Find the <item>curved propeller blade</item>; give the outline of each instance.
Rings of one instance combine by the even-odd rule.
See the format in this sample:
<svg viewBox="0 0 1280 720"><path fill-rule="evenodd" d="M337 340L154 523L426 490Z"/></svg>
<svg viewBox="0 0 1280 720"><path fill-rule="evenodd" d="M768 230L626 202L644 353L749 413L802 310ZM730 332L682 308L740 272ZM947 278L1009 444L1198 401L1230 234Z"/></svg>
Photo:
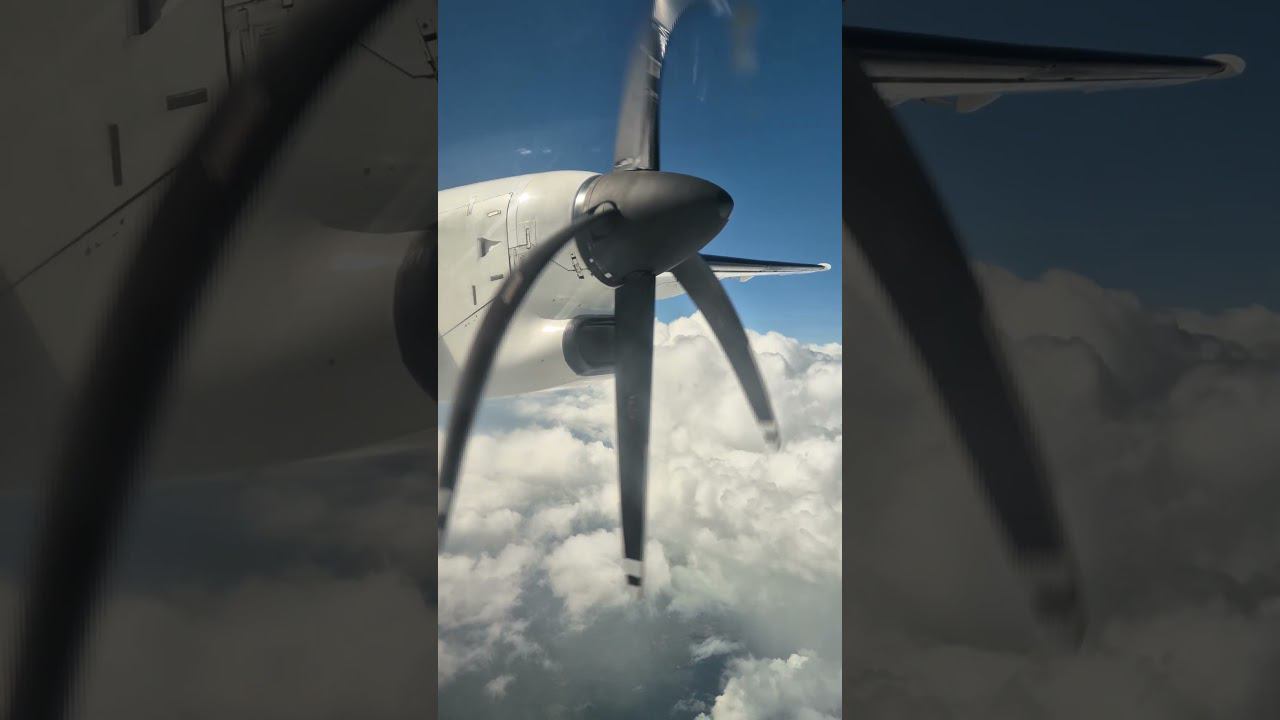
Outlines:
<svg viewBox="0 0 1280 720"><path fill-rule="evenodd" d="M937 196L902 132L872 86L846 36L844 70L843 209L845 222L889 297L923 361L968 452L979 481L1025 580L1030 584L1035 612L1051 629L1078 644L1084 635L1085 619L1075 562L1066 543L1046 470L1029 423L1001 355L975 277Z"/></svg>
<svg viewBox="0 0 1280 720"><path fill-rule="evenodd" d="M659 139L658 131L662 70L670 34L679 18L692 0L655 0L649 25L643 30L634 47L627 73L615 143L614 170L659 170Z"/></svg>
<svg viewBox="0 0 1280 720"><path fill-rule="evenodd" d="M618 214L615 209L603 209L579 216L566 227L539 244L502 284L485 314L460 377L449 424L440 476L438 504L438 536L441 546L468 436L481 398L481 394L504 334L519 306L536 280L561 248L578 233L589 232L600 224L612 221Z"/></svg>
<svg viewBox="0 0 1280 720"><path fill-rule="evenodd" d="M624 564L628 584L638 588L642 584L648 452L650 425L656 278L650 273L635 272L615 292L615 371L616 409Z"/></svg>
<svg viewBox="0 0 1280 720"><path fill-rule="evenodd" d="M709 265L699 255L693 255L675 267L672 272L707 320L724 351L741 384L768 445L772 450L778 450L781 445L778 427L763 380L740 319L723 286Z"/></svg>

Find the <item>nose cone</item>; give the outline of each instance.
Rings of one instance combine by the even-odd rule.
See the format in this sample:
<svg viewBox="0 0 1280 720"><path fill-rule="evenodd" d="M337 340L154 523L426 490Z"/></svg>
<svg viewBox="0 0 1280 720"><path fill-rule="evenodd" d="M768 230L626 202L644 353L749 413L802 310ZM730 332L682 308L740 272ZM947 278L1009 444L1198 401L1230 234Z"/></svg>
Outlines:
<svg viewBox="0 0 1280 720"><path fill-rule="evenodd" d="M588 189L583 208L589 210L599 206L617 208L620 217L592 237L579 238L579 248L590 269L601 281L613 286L619 285L627 275L640 270L654 274L665 272L697 252L714 238L727 222L733 207L733 200L726 191L713 183L687 175L655 171L618 171L599 176Z"/></svg>

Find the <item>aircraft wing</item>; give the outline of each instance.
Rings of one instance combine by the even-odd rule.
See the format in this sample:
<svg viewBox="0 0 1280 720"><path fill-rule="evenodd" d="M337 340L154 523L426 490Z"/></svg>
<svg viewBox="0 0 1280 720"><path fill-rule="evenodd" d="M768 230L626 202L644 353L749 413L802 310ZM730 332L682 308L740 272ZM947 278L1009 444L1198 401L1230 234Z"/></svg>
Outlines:
<svg viewBox="0 0 1280 720"><path fill-rule="evenodd" d="M711 267L717 277L722 280L736 279L743 283L755 277L766 276L805 274L825 271L830 269L831 265L827 263L802 263L748 259L702 254L701 256ZM658 300L672 297L685 293L671 272L661 274L657 279L656 293Z"/></svg>
<svg viewBox="0 0 1280 720"><path fill-rule="evenodd" d="M755 277L765 275L782 275L814 273L829 270L831 266L827 263L812 264L777 261L764 261L703 254L701 256L711 267L719 279L736 278L743 282Z"/></svg>
<svg viewBox="0 0 1280 720"><path fill-rule="evenodd" d="M845 47L857 47L868 75L883 99L893 106L912 99L953 105L958 112L972 112L1009 93L1060 91L1096 92L1106 90L1166 86L1236 76L1244 70L1245 62L1234 55L1214 55L1198 58L1123 53L981 41L864 28L844 27Z"/></svg>

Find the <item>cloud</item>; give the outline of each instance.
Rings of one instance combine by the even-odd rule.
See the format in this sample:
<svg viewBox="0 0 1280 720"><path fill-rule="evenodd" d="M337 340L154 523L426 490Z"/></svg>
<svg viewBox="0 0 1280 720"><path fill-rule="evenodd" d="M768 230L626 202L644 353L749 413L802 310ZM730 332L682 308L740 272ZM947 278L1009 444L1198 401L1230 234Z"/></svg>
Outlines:
<svg viewBox="0 0 1280 720"><path fill-rule="evenodd" d="M934 394L866 269L848 263L845 348L802 344L779 333L750 334L783 427L784 449L767 453L736 382L700 316L658 325L645 598L627 597L621 577L612 386L607 380L486 405L467 457L448 546L435 561L428 557L431 497L421 484L421 460L321 465L190 485L149 484L119 555L116 592L102 608L86 671L85 714L108 717L398 717L429 712L431 663L437 663L441 717L510 716L512 707L546 708L545 716L735 717L754 712L794 717L931 718L1256 718L1280 713L1273 677L1280 668L1280 442L1280 315L1258 307L1217 313L1147 308L1133 296L1060 271L1027 280L990 266L978 273L1047 456L1082 569L1093 629L1083 651L1060 653L1036 645L1025 601ZM423 583L439 573L439 646L429 650L434 618ZM13 584L0 581L0 611L15 607ZM844 699L831 685L843 672L852 687Z"/></svg>
<svg viewBox="0 0 1280 720"><path fill-rule="evenodd" d="M914 357L864 266L852 262L846 282L846 341L866 349L850 355L846 376L847 481L851 573L845 594L846 672L852 689L846 703L860 718L1154 717L1262 717L1280 708L1271 680L1280 665L1280 540L1273 519L1280 510L1280 451L1272 435L1280 417L1280 317L1258 308L1216 314L1148 309L1132 294L1103 288L1081 276L1056 270L1028 280L994 267L978 266L985 294L1049 461L1070 533L1079 555L1092 622L1090 639L1079 653L1056 652L1037 645L1026 606L961 452Z"/></svg>
<svg viewBox="0 0 1280 720"><path fill-rule="evenodd" d="M226 591L175 590L155 592L124 591L111 595L95 615L95 628L88 646L77 705L85 717L173 718L268 717L281 719L352 716L388 719L430 713L433 698L423 682L434 662L429 644L434 622L418 589L394 573L380 573L343 580L315 571L272 578L250 578ZM11 649L12 637L0 634L6 655Z"/></svg>
<svg viewBox="0 0 1280 720"><path fill-rule="evenodd" d="M614 695L664 693L659 711L688 717L839 716L844 707L863 718L1182 717L1260 718L1280 712L1280 695L1271 681L1280 666L1280 495L1280 442L1280 316L1260 307L1212 313L1148 308L1133 295L1060 270L1026 280L994 266L977 268L997 329L1043 446L1083 573L1091 635L1080 652L1059 652L1039 645L1023 593L935 394L866 267L847 264L844 347L804 345L776 332L750 335L782 422L786 446L776 456L765 453L740 391L700 316L658 326L649 539L661 546L670 580L637 605L610 581L618 554L611 384L602 382L516 400L504 407L522 426L484 431L487 457L477 462L476 514L516 513L509 536L487 535L484 542L530 544L541 556L515 614L542 618L528 629L551 657L582 656L561 699L567 717L600 714L603 700L579 684L585 678L616 683ZM833 688L842 672L851 682L847 698ZM586 696L582 708L562 699Z"/></svg>
<svg viewBox="0 0 1280 720"><path fill-rule="evenodd" d="M435 703L428 679L436 673L437 653L431 646L437 620L426 591L429 547L409 548L418 533L407 520L429 527L431 515L419 457L321 464L195 480L148 479L130 511L128 531L114 552L107 595L95 610L74 714L87 717L174 718L307 718L352 716L387 719L431 714ZM18 571L11 548L4 548L0 569L0 655L11 653L17 626ZM22 498L13 499L14 511L21 510Z"/></svg>
<svg viewBox="0 0 1280 720"><path fill-rule="evenodd" d="M438 641L439 675L441 682L446 682L460 672L487 664L499 649L506 649L515 656L537 655L540 648L526 637L527 623L515 618L513 613L534 560L534 551L526 546L512 545L505 548L496 556L482 555L478 558L452 555L440 555L438 585L449 590L451 600L440 604L439 625L452 631L448 640L442 632Z"/></svg>
<svg viewBox="0 0 1280 720"><path fill-rule="evenodd" d="M581 628L586 615L591 611L628 605L634 600L632 591L619 580L623 573L621 561L622 540L620 531L598 530L588 534L573 535L555 547L544 563L548 581L554 595L563 602L571 627ZM646 543L645 562L645 591L651 598L659 596L670 588L670 569L661 543L651 540Z"/></svg>
<svg viewBox="0 0 1280 720"><path fill-rule="evenodd" d="M496 699L502 698L506 694L507 688L514 679L513 675L505 674L494 678L485 685L485 691L492 697Z"/></svg>
<svg viewBox="0 0 1280 720"><path fill-rule="evenodd" d="M544 651L534 663L486 650L481 638L461 632L450 603L466 604L466 587L441 571L441 687L452 703L479 691L479 673L548 673L543 681L521 682L521 703L564 704L567 715L634 711L638 704L666 714L680 702L692 714L708 707L721 685L718 671L728 653L740 650L785 657L803 647L838 664L841 555L841 358L839 345L810 346L776 333L750 334L783 431L784 449L769 453L740 388L704 319L697 315L655 327L655 369L644 596L637 599L622 580L612 381L607 380L486 404L467 453L445 550L453 557L479 559L513 546L532 548L536 558L521 579L526 592L504 610L504 623L525 622L524 637ZM618 686L608 698L580 685ZM454 663L453 657L474 657L473 664ZM567 667L586 662L576 673Z"/></svg>
<svg viewBox="0 0 1280 720"><path fill-rule="evenodd" d="M698 662L714 656L733 653L743 649L741 644L716 636L711 636L700 642L690 646L690 652L694 662Z"/></svg>
<svg viewBox="0 0 1280 720"><path fill-rule="evenodd" d="M717 696L709 713L699 714L699 720L765 720L784 717L799 720L835 720L842 717L841 702L840 669L838 665L832 666L806 653L795 653L784 659L744 659L734 661L730 667L729 678L722 693Z"/></svg>

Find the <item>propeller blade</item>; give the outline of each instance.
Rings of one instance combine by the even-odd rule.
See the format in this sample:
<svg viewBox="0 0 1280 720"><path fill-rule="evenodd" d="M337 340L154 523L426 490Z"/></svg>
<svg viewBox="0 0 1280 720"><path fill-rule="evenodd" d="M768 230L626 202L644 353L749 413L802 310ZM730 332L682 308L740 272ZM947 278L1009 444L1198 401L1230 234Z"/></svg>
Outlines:
<svg viewBox="0 0 1280 720"><path fill-rule="evenodd" d="M615 145L614 170L659 170L659 148L658 129L662 70L670 33L691 0L655 0L649 25L642 31L634 47L627 72Z"/></svg>
<svg viewBox="0 0 1280 720"><path fill-rule="evenodd" d="M739 73L755 73L759 66L757 50L757 37L759 18L759 12L754 2L747 0L737 3L737 10L731 13L732 19L731 23L733 54L733 64Z"/></svg>
<svg viewBox="0 0 1280 720"><path fill-rule="evenodd" d="M621 513L624 553L624 568L628 584L638 588L642 585L648 449L650 424L656 279L651 273L634 272L615 291L615 378L617 413L617 443L621 499Z"/></svg>
<svg viewBox="0 0 1280 720"><path fill-rule="evenodd" d="M777 451L781 445L778 427L762 377L748 342L744 327L722 284L706 261L696 254L673 268L672 272L707 320L724 351L741 384L769 447Z"/></svg>
<svg viewBox="0 0 1280 720"><path fill-rule="evenodd" d="M615 209L602 209L577 217L566 227L543 241L515 268L499 289L486 313L468 354L467 362L461 373L448 428L440 476L438 504L438 536L441 546L466 444L480 400L481 394L504 334L519 306L536 280L558 252L577 234L590 232L601 224L608 223L619 215Z"/></svg>
<svg viewBox="0 0 1280 720"><path fill-rule="evenodd" d="M978 479L1031 592L1035 613L1049 628L1078 645L1084 636L1085 617L1076 567L1064 536L1048 475L1029 422L1002 357L974 275L939 200L904 135L866 77L852 46L846 41L844 68L843 209L845 222L895 308L941 396L954 427L966 447Z"/></svg>

